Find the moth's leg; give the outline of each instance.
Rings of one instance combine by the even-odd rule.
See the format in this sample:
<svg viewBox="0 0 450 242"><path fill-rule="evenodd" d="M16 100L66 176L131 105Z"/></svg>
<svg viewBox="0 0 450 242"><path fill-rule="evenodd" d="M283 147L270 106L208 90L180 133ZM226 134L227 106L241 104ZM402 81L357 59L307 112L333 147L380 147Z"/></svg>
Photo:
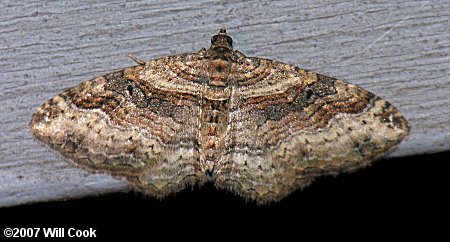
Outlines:
<svg viewBox="0 0 450 242"><path fill-rule="evenodd" d="M145 62L132 55L133 54L128 54L127 56L131 58L133 60L140 65L145 65Z"/></svg>

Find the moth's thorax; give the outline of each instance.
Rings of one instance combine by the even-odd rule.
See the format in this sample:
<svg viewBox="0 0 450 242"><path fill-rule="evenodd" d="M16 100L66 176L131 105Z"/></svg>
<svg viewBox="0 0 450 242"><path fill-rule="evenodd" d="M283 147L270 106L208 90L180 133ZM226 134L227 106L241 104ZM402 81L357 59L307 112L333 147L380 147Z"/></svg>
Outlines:
<svg viewBox="0 0 450 242"><path fill-rule="evenodd" d="M206 50L205 61L205 65L208 81L209 79L208 85L213 88L218 87L224 87L228 86L230 80L230 76L233 63L237 60L237 56L232 46L232 38L227 35L225 30L221 29L219 33L211 38L211 46Z"/></svg>
<svg viewBox="0 0 450 242"><path fill-rule="evenodd" d="M220 59L214 59L216 60L211 60L207 61L206 67L208 76L208 85L213 88L218 88L222 87L223 88L228 86L231 69L232 64L228 61Z"/></svg>

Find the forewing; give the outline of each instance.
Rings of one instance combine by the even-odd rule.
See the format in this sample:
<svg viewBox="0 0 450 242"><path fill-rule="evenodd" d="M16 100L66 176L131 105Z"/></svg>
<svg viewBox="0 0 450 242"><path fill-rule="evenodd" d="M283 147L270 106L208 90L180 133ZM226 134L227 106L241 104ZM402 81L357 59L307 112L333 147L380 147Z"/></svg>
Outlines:
<svg viewBox="0 0 450 242"><path fill-rule="evenodd" d="M198 103L195 84L185 85L189 81L179 75L180 70L194 64L197 55L183 55L168 57L148 62L145 66L132 67L87 81L64 92L44 103L34 114L30 127L33 134L40 140L58 151L64 156L82 166L98 171L125 176L135 188L152 196L161 197L184 188L186 184L203 183L203 177L198 175L195 168L198 157L197 149ZM192 80L196 79L196 73L191 73Z"/></svg>
<svg viewBox="0 0 450 242"><path fill-rule="evenodd" d="M348 83L275 61L255 58L244 58L240 63L235 80L236 86L230 124L232 135L228 152L229 169L217 179L216 186L234 191L243 196L261 203L281 199L295 189L304 187L311 183L315 177L350 171L366 166L374 159L395 148L409 133L409 125L397 109L384 100L361 88Z"/></svg>

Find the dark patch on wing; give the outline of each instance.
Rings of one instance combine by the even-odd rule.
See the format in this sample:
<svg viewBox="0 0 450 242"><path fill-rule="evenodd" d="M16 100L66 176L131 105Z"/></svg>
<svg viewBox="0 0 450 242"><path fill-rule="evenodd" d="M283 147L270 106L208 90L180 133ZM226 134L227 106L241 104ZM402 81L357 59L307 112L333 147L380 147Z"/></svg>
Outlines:
<svg viewBox="0 0 450 242"><path fill-rule="evenodd" d="M147 98L142 89L138 86L136 82L127 79L124 75L124 70L118 71L104 76L108 82L105 86L105 89L108 90L113 91L122 95L128 99L138 107L140 108L144 108L148 106Z"/></svg>
<svg viewBox="0 0 450 242"><path fill-rule="evenodd" d="M264 123L268 120L279 121L290 113L294 111L300 111L304 109L317 101L317 100L336 93L336 88L334 83L336 79L318 74L317 75L317 81L312 84L308 86L302 91L295 98L293 102L286 102L278 104L270 105L259 111L259 114L265 118Z"/></svg>
<svg viewBox="0 0 450 242"><path fill-rule="evenodd" d="M160 99L152 98L153 99L149 99L148 103L147 110L156 114L163 117L170 117L176 120L184 120L182 119L186 117L182 117L184 106L179 106L169 101L164 100Z"/></svg>

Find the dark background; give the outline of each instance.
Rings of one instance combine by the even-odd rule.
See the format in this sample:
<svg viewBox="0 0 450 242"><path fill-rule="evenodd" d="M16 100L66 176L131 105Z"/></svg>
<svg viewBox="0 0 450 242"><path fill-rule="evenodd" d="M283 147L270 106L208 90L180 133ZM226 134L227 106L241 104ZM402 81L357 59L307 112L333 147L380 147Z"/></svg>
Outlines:
<svg viewBox="0 0 450 242"><path fill-rule="evenodd" d="M255 205L225 191L217 191L211 183L201 188L188 189L161 201L133 193L121 193L75 200L33 204L0 209L0 218L2 229L6 227L58 227L86 229L91 227L96 230L97 239L121 239L144 238L151 241L157 239L233 240L238 239L294 239L298 240L325 239L346 239L352 237L361 240L378 239L389 240L393 238L430 240L438 238L445 241L442 236L449 237L449 196L450 152L441 153L376 161L371 167L351 174L342 174L337 177L322 177L305 190L295 192L280 202L262 206Z"/></svg>

